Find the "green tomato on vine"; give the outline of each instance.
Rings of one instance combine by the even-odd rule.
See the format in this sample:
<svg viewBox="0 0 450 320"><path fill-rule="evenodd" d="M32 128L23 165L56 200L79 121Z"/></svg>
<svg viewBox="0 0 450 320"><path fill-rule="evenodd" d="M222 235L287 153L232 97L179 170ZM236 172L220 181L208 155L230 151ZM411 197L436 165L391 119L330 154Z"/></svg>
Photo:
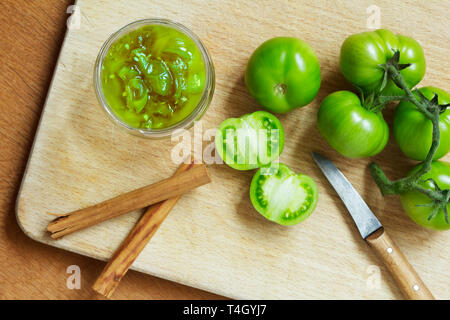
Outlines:
<svg viewBox="0 0 450 320"><path fill-rule="evenodd" d="M393 129L395 138L401 150L407 157L415 160L424 161L426 158L431 146L432 140L433 126L432 121L419 111L415 105L407 101L401 101L395 111ZM440 141L439 146L434 155L433 160L439 159L446 155L450 150L450 110L448 109L440 114L439 128L440 130ZM433 87L425 87L418 89L426 99L432 99L435 94L438 94L438 104L446 104L450 103L450 94L441 89ZM418 96L417 90L414 90L415 95Z"/></svg>
<svg viewBox="0 0 450 320"><path fill-rule="evenodd" d="M437 207L427 195L414 190L411 190L400 194L400 198L403 208L410 218L417 224L424 227L435 230L449 230L450 228L448 213L450 210L450 204L447 203L446 208L447 214L442 206L442 208ZM431 164L431 170L421 177L420 185L427 190L435 190L436 186L441 190L450 189L450 164L438 161L433 161ZM410 176L417 172L422 165L422 163L412 169L408 174Z"/></svg>
<svg viewBox="0 0 450 320"><path fill-rule="evenodd" d="M399 194L404 210L413 221L422 226L437 230L449 230L450 226L448 214L450 197L450 164L431 160L442 158L450 151L450 95L443 90L431 86L412 91L410 90L420 82L424 75L426 66L423 50L416 40L381 29L371 32L365 32L349 36L342 45L340 56L340 66L343 76L360 90L361 100L353 93L346 91L338 91L327 96L321 104L318 113L318 130L324 138L333 148L346 157L368 157L379 153L387 143L389 130L380 112L388 102L401 101L396 110L394 120L394 135L400 148L407 157L424 162L413 169L406 178L390 181L376 163L372 163L369 167L377 185L383 194Z"/></svg>
<svg viewBox="0 0 450 320"><path fill-rule="evenodd" d="M321 104L318 113L317 123L319 131L323 138L337 151L342 155L351 158L361 158L373 156L382 151L386 145L389 137L389 128L382 115L381 112L375 112L362 105L358 96L352 92L348 91L337 91L326 97Z"/></svg>
<svg viewBox="0 0 450 320"><path fill-rule="evenodd" d="M397 50L400 54L399 65L409 66L401 70L400 73L410 89L420 82L425 74L426 64L423 50L417 41L409 37L401 35L396 35L389 30L379 29L379 30L355 34L348 37L344 42L341 48L340 55L340 68L342 73L347 80L367 93L375 92L380 88L383 81L385 72L380 66L393 57ZM381 94L386 95L404 95L403 89L398 88L392 80L388 80Z"/></svg>

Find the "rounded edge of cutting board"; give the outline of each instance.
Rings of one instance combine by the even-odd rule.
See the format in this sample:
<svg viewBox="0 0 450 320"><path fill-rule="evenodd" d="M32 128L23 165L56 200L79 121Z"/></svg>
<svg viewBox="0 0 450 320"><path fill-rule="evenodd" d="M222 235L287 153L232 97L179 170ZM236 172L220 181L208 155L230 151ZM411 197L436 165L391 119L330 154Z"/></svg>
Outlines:
<svg viewBox="0 0 450 320"><path fill-rule="evenodd" d="M47 104L53 85L62 54L65 47L70 29L66 27L66 31L61 46L55 65L52 76L43 106L31 148L30 149L29 154L24 172L22 178L18 192L16 198L15 205L14 209L17 223L24 234L33 240L46 244L46 242L31 231L26 228L26 224L22 220L23 218L19 209L19 204L21 200L22 196L22 191L27 179L27 175L30 163L32 160L36 143L39 137L39 134L45 113ZM75 5L79 2L76 0Z"/></svg>
<svg viewBox="0 0 450 320"><path fill-rule="evenodd" d="M37 234L33 234L31 229L29 230L27 229L26 224L23 219L26 215L23 210L20 210L20 201L22 201L22 192L27 179L28 169L33 156L34 147L36 142L38 138L39 130L41 126L46 103L45 103L38 125L33 142L29 155L20 186L16 197L15 206L15 214L17 223L20 228L24 233L27 236L33 240L43 243L45 243L43 240L39 238ZM48 92L47 95L48 98Z"/></svg>

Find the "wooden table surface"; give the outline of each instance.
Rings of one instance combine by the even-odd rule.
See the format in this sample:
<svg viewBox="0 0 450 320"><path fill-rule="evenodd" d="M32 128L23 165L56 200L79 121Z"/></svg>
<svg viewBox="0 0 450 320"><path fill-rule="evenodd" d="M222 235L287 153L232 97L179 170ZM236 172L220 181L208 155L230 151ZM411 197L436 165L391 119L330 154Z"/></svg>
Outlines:
<svg viewBox="0 0 450 320"><path fill-rule="evenodd" d="M0 271L0 299L95 299L100 298L89 288L104 267L103 262L41 244L27 238L16 223L15 212L15 201L50 82L66 29L67 10L73 1L61 0L48 0L32 1L0 1L0 11L4 13L0 17L0 55L1 59L0 70L1 107L0 118ZM114 299L220 299L220 296L133 271L129 271L114 294ZM66 283L68 276L66 269L73 264L79 266L81 271L81 289L67 289Z"/></svg>
<svg viewBox="0 0 450 320"><path fill-rule="evenodd" d="M33 1L18 0L0 2L0 37L0 83L2 103L0 115L0 281L0 299L96 299L101 298L89 288L106 264L99 261L42 244L29 239L18 226L15 216L15 202L38 123L64 36L69 15L68 10L73 1L65 0L47 0ZM213 294L133 271L129 271L112 298L121 299L207 299L222 298ZM70 275L66 271L67 267L77 265L81 271L81 288L70 290L65 283ZM322 10L327 10L325 4Z"/></svg>

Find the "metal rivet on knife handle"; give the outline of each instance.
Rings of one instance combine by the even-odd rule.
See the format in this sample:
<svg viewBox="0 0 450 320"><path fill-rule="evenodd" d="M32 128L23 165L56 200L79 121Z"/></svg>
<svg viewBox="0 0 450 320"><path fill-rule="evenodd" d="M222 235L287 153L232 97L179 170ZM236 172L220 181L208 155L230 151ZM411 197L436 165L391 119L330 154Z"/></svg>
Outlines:
<svg viewBox="0 0 450 320"><path fill-rule="evenodd" d="M366 238L366 240L386 266L394 278L403 294L407 299L420 300L433 300L434 298L432 294L421 279L420 277L399 249L386 233L382 227L381 229Z"/></svg>

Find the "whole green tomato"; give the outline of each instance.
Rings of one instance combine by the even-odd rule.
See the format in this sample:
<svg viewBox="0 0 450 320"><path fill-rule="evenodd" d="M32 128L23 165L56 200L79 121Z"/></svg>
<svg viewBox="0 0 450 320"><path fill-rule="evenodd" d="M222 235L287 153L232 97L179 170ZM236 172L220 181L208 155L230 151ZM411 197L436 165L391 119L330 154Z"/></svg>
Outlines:
<svg viewBox="0 0 450 320"><path fill-rule="evenodd" d="M337 91L327 96L321 104L318 113L318 128L320 133L324 138L336 151L345 156L351 158L356 158L369 157L375 155L383 150L389 138L389 129L381 113L382 112L373 112L363 107L358 96L352 92L348 91Z"/></svg>
<svg viewBox="0 0 450 320"><path fill-rule="evenodd" d="M314 51L305 41L291 37L277 37L267 41L257 48L250 58L245 73L245 83L251 95L263 106L270 111L278 113L284 113L306 105L314 99L319 90L321 81L320 66L316 55Z"/></svg>
<svg viewBox="0 0 450 320"><path fill-rule="evenodd" d="M433 206L422 206L425 204L431 204L432 202L430 198L424 194L417 191L409 191L400 195L400 198L403 208L410 218L417 224L430 229L439 230L446 230L450 229L450 225L445 220L445 215L442 208L433 219L428 220L433 210ZM431 165L431 170L423 176L421 186L427 189L434 190L432 182L425 180L432 178L442 190L446 189L450 189L450 164L438 161L433 161ZM413 170L407 175L411 175L419 170L422 164L420 164L413 168ZM450 212L450 204L447 204L447 211Z"/></svg>
<svg viewBox="0 0 450 320"><path fill-rule="evenodd" d="M393 130L395 138L400 148L407 157L415 160L424 161L431 147L433 127L432 122L411 103L403 100L398 106L395 113ZM448 109L440 115L440 120L439 124L440 130L440 143L433 159L436 160L441 158L447 154L450 150L450 109ZM446 104L450 103L450 94L438 88L432 87L425 87L418 90L428 99L431 99L435 93L438 94L438 100L439 104Z"/></svg>
<svg viewBox="0 0 450 320"><path fill-rule="evenodd" d="M407 85L411 88L421 81L424 75L426 66L423 50L417 41L409 37L397 35L388 30L380 29L375 31L359 33L349 36L344 42L341 48L340 57L340 68L342 73L346 79L363 90L366 94L379 89L383 80L384 71L379 65L384 64L392 57L397 49L400 53L399 64L406 64L410 63L411 65L400 71ZM381 93L385 95L402 95L403 91L394 84L391 79L389 80Z"/></svg>

